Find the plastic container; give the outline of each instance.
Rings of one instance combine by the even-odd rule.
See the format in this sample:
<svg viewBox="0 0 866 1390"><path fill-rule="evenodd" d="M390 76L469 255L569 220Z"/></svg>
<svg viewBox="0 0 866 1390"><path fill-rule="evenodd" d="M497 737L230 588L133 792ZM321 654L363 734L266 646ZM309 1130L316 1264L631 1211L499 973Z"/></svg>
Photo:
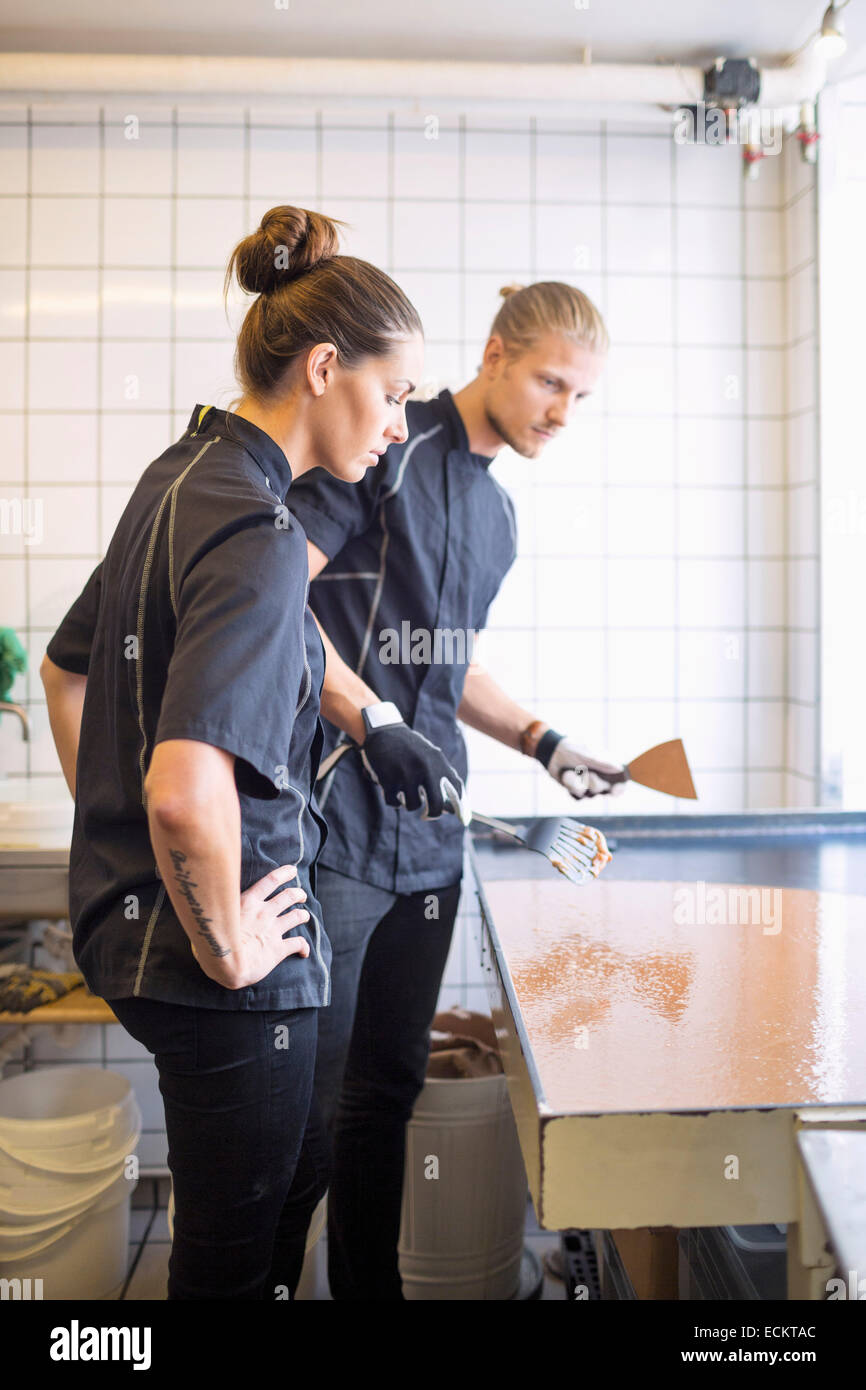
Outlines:
<svg viewBox="0 0 866 1390"><path fill-rule="evenodd" d="M30 1169L25 1162L13 1164L10 1160L0 1164L0 1224L25 1225L53 1216L58 1219L71 1217L95 1202L115 1180L124 1160L122 1156L113 1162L111 1167L94 1178L88 1174L77 1177L73 1175L49 1175L40 1170Z"/></svg>
<svg viewBox="0 0 866 1390"><path fill-rule="evenodd" d="M128 1266L130 1199L136 1185L122 1170L97 1199L76 1216L37 1228L0 1227L0 1278L41 1281L40 1296L46 1300L99 1300L114 1297L125 1280Z"/></svg>
<svg viewBox="0 0 866 1390"><path fill-rule="evenodd" d="M296 1301L313 1301L316 1295L319 1250L318 1243L326 1224L327 1208L327 1194L319 1202L312 1215L305 1246L305 1257L295 1296Z"/></svg>
<svg viewBox="0 0 866 1390"><path fill-rule="evenodd" d="M129 1139L140 1127L140 1116L134 1093L127 1079L117 1073L94 1067L65 1066L33 1070L0 1082L0 1150L15 1158L25 1157L30 1166L77 1173L109 1167Z"/></svg>
<svg viewBox="0 0 866 1390"><path fill-rule="evenodd" d="M593 1234L593 1238L600 1270L600 1298L605 1301L637 1301L637 1296L613 1236L606 1230L596 1230Z"/></svg>
<svg viewBox="0 0 866 1390"><path fill-rule="evenodd" d="M723 1228L734 1246L741 1251L751 1254L786 1253L787 1247L786 1228L775 1224L770 1225L739 1226L727 1226Z"/></svg>
<svg viewBox="0 0 866 1390"><path fill-rule="evenodd" d="M63 1067L32 1071L0 1083L0 1278L41 1280L41 1297L48 1299L99 1299L115 1296L124 1279L128 1260L129 1204L135 1181L127 1177L127 1160L136 1147L142 1123L138 1106L128 1080L101 1068Z"/></svg>
<svg viewBox="0 0 866 1390"><path fill-rule="evenodd" d="M518 1295L527 1201L527 1183L504 1074L483 1077L427 1078L408 1127L399 1255L404 1297L408 1300L510 1300Z"/></svg>
<svg viewBox="0 0 866 1390"><path fill-rule="evenodd" d="M736 1301L781 1300L787 1298L787 1268L786 1243L775 1225L741 1227L695 1228L681 1231L677 1237L681 1252L680 1273L680 1297L687 1300Z"/></svg>

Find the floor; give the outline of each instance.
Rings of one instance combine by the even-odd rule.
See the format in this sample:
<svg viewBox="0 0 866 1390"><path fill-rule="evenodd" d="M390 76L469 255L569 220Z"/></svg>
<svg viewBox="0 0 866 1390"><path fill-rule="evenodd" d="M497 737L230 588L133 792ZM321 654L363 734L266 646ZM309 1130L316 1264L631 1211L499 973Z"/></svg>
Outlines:
<svg viewBox="0 0 866 1390"><path fill-rule="evenodd" d="M167 1217L168 1179L141 1179L133 1196L130 1220L130 1260L127 1284L120 1297L128 1301L164 1300L170 1244ZM524 1243L542 1260L545 1253L558 1250L558 1234L539 1230L532 1205L528 1200ZM326 1239L323 1235L316 1248L314 1270L313 1297L317 1300L329 1300L326 1273ZM550 1276L546 1270L541 1298L545 1300L565 1299L565 1287L562 1282Z"/></svg>

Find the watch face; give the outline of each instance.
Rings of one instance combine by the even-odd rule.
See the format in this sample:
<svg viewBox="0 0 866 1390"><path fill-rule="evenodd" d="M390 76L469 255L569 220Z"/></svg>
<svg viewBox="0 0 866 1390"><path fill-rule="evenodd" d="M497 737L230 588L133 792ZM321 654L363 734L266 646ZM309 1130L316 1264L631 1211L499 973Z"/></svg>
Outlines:
<svg viewBox="0 0 866 1390"><path fill-rule="evenodd" d="M370 731L382 727L402 723L402 717L393 702L383 702L379 704L366 707L361 711L365 726Z"/></svg>

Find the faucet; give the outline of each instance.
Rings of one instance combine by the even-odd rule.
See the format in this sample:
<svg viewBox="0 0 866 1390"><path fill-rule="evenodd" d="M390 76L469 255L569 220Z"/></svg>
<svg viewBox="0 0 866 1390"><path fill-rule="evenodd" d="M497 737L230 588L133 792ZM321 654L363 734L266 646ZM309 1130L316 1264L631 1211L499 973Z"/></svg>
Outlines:
<svg viewBox="0 0 866 1390"><path fill-rule="evenodd" d="M8 712L16 714L21 719L23 737L24 741L29 741L30 736L28 715L22 706L8 701L0 701L0 714Z"/></svg>

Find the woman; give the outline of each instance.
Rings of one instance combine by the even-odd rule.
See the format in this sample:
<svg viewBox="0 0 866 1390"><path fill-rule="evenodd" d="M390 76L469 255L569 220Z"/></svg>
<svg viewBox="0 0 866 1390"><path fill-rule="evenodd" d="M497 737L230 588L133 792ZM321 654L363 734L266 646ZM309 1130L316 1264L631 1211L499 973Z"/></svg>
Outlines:
<svg viewBox="0 0 866 1390"><path fill-rule="evenodd" d="M169 1299L255 1299L281 1297L296 1281L305 1233L280 1218L309 1116L319 1007L330 1002L330 950L315 895L315 862L326 833L312 796L322 738L317 716L324 661L322 643L307 605L308 574L305 537L283 503L292 479L318 465L346 485L359 481L389 444L406 440L405 401L421 373L423 346L419 316L395 283L369 263L338 255L337 226L321 214L279 206L235 249L226 272L256 296L236 343L236 368L244 393L235 413L196 406L185 435L144 471L99 567L49 643L42 670L54 739L76 806L70 862L70 906L76 959L91 991L107 999L120 1021L155 1057L164 1103L176 1211L168 1290Z"/></svg>

